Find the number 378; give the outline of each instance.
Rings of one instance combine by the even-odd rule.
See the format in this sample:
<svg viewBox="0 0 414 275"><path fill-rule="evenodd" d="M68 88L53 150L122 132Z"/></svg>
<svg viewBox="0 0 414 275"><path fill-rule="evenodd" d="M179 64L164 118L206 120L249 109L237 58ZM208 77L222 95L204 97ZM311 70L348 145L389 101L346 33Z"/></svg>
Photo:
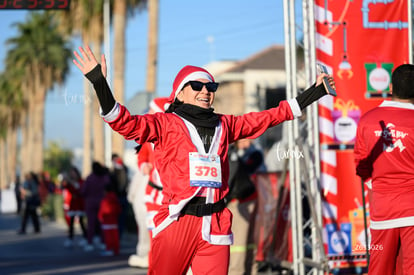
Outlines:
<svg viewBox="0 0 414 275"><path fill-rule="evenodd" d="M206 166L195 166L196 172L195 170L195 175L198 176L209 176L216 177L218 176L217 169L218 168Z"/></svg>

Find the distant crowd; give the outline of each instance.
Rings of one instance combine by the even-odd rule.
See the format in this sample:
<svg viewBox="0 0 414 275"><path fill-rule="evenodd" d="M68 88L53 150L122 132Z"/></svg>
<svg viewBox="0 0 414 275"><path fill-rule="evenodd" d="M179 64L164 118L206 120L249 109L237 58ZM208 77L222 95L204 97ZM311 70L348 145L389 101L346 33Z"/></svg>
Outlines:
<svg viewBox="0 0 414 275"><path fill-rule="evenodd" d="M21 224L17 234L26 234L28 221L32 220L34 233L41 233L41 224L39 220L43 209L47 211L50 206L48 198L57 195L61 196L64 219L68 227L67 239L63 243L64 247L82 246L85 251L98 250L102 256L110 256L119 254L120 246L120 239L126 227L128 206L127 196L128 178L128 169L119 156L115 153L112 157L112 168L107 167L98 162L92 162L92 172L83 180L78 168L73 166L67 171L62 171L58 176L56 182L51 179L48 172L37 174L33 172L27 173L22 180L16 178L15 190L17 205L17 213L22 215ZM81 238L75 244L75 225L79 225L81 232Z"/></svg>

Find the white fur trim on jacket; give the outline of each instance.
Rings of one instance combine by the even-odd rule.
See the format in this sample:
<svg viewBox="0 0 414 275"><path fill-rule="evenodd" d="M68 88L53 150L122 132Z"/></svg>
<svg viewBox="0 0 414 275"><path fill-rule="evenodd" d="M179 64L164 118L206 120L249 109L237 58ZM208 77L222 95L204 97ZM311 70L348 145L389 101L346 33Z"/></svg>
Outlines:
<svg viewBox="0 0 414 275"><path fill-rule="evenodd" d="M103 119L107 122L111 122L115 120L118 116L120 112L120 107L119 103L116 103L110 112L105 115L102 114L102 109L100 106L100 114Z"/></svg>
<svg viewBox="0 0 414 275"><path fill-rule="evenodd" d="M297 98L295 98L287 100L288 103L290 107L295 118L302 116L302 113L299 105L296 99Z"/></svg>
<svg viewBox="0 0 414 275"><path fill-rule="evenodd" d="M155 228L152 231L154 237L163 230L170 224L174 221L178 219L181 211L188 202L194 197L198 194L202 187L199 187L189 198L182 200L177 204L169 204L169 216L164 220ZM211 235L211 222L212 216L210 215L208 216L203 216L201 232L203 240L204 240L212 244L221 245L231 245L233 242L233 235ZM206 154L202 141L196 130L195 126L186 120L180 117L184 122L188 129L193 143L196 147L199 153ZM221 136L221 122L216 128L214 136L208 154L217 154L219 148ZM206 188L207 190L206 203L214 203L214 198L215 188Z"/></svg>

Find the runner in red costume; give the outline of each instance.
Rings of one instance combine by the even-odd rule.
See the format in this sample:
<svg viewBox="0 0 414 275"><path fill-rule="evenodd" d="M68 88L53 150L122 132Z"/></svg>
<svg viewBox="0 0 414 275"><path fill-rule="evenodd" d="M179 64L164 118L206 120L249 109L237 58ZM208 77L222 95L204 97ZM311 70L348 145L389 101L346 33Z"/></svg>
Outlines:
<svg viewBox="0 0 414 275"><path fill-rule="evenodd" d="M414 65L405 64L396 68L392 75L392 100L386 100L379 106L371 110L362 116L358 126L354 154L355 152L356 168L357 174L365 181L371 179L372 197L370 204L370 227L371 233L369 274L395 274L397 257L401 248L403 259L403 274L414 274L414 141Z"/></svg>
<svg viewBox="0 0 414 275"><path fill-rule="evenodd" d="M151 232L155 227L153 218L158 212L162 203L162 183L155 165L153 147L155 146L151 143L145 143L136 147L137 151L138 169L139 170L130 184L129 195L131 201L134 209L135 217L139 229L138 234L137 253L129 257L128 262L130 266L141 267L147 268L149 266L150 252L149 248L152 236ZM169 106L168 97L158 97L150 101L148 114L153 114L157 112L164 112Z"/></svg>
<svg viewBox="0 0 414 275"><path fill-rule="evenodd" d="M75 52L75 64L92 83L101 105L103 118L116 131L129 140L135 140L139 145L151 141L154 145L154 158L163 186L163 199L161 208L155 218L155 226L152 243L152 259L148 274L185 274L190 267L194 275L203 274L223 275L228 273L229 249L233 238L231 230L232 214L225 206L224 198L228 191L228 178L229 174L228 153L229 144L244 138L256 138L265 132L268 128L301 115L301 110L319 98L327 94L324 87L321 83L325 74L319 76L315 85L302 93L295 99L280 102L278 107L239 116L216 114L212 106L218 85L211 74L203 68L192 66L186 66L177 74L169 100L171 104L166 113L160 113L141 115L131 115L125 107L115 101L106 81L106 63L103 55L100 66L88 46L85 50L80 47L79 52ZM333 78L329 77L331 85L334 86Z"/></svg>
<svg viewBox="0 0 414 275"><path fill-rule="evenodd" d="M101 224L105 246L106 250L102 252L102 256L107 256L118 255L120 250L119 230L118 223L118 219L122 211L120 203L116 193L116 189L113 184L109 184L105 186L105 194L100 204L98 215L98 218Z"/></svg>
<svg viewBox="0 0 414 275"><path fill-rule="evenodd" d="M158 212L162 204L162 189L163 185L158 171L156 168L154 153L154 143L144 143L141 148L138 154L138 166L142 174L149 175L149 181L146 187L145 196L144 200L145 202L147 213L147 227L151 232L155 227L154 221L154 217ZM161 98L156 98L150 102L150 108L148 113L153 114L159 112L164 112L168 109L169 105L167 97L159 97Z"/></svg>
<svg viewBox="0 0 414 275"><path fill-rule="evenodd" d="M81 229L82 233L82 238L79 243L80 246L84 246L86 243L86 228L84 222L85 213L84 204L84 200L80 192L84 181L81 177L79 170L74 166L69 169L67 176L62 180L63 195L64 201L63 203L64 207L65 218L69 227L68 230L68 237L64 244L65 247L72 247L75 235L75 224L77 219Z"/></svg>
<svg viewBox="0 0 414 275"><path fill-rule="evenodd" d="M144 200L145 202L147 213L147 226L150 231L155 227L154 223L153 218L160 208L162 204L162 183L158 172L155 166L153 143L144 143L138 155L138 162L139 168L144 175L149 175L149 181L146 187Z"/></svg>
<svg viewBox="0 0 414 275"><path fill-rule="evenodd" d="M62 188L63 207L65 221L68 227L70 226L70 222L71 218L68 214L68 213L70 210L70 204L72 199L72 195L70 191L66 188ZM62 180L59 180L63 182L64 180L62 175Z"/></svg>

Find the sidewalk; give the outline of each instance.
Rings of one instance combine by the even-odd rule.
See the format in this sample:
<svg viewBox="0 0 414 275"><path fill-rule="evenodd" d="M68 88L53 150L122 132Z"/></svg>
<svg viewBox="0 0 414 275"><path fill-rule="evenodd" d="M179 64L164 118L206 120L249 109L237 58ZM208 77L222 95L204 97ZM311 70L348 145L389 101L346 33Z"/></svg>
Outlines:
<svg viewBox="0 0 414 275"><path fill-rule="evenodd" d="M133 268L128 266L128 257L135 252L137 240L136 234L125 234L121 242L121 250L119 256L106 257L100 256L99 251L84 252L81 247L65 248L63 244L66 238L67 230L67 225L49 221L41 220L41 228L42 232L39 234L33 234L33 227L30 219L27 228L27 234L23 235L16 234L20 224L20 216L13 214L4 214L0 213L0 273L3 275L17 274L22 275L56 275L61 274L68 275L73 274L126 275L130 274L141 275L147 274L147 270L143 269ZM75 230L77 238L75 242L80 240L79 234L80 230L79 226L75 226Z"/></svg>

